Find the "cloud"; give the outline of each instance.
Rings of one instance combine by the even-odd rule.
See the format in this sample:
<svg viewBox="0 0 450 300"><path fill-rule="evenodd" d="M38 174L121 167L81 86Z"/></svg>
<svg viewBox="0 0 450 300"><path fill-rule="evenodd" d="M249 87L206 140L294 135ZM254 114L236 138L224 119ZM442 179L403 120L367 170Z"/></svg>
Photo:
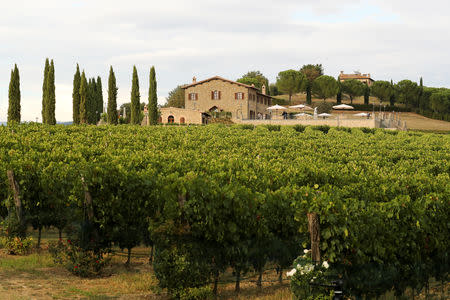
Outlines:
<svg viewBox="0 0 450 300"><path fill-rule="evenodd" d="M278 72L290 68L299 68L306 63L322 63L327 74L337 76L340 70L348 72L355 70L370 74L377 79L392 79L396 81L408 78L416 80L422 75L426 85L450 86L450 37L447 33L450 23L445 13L450 9L450 3L446 1L429 0L426 5L417 0L344 0L340 1L286 0L213 1L207 0L188 1L168 0L161 2L137 0L120 1L116 0L77 1L43 0L37 1L17 0L0 4L0 83L0 120L6 120L9 76L11 67L17 62L21 73L23 120L34 120L41 110L42 76L45 58L49 57L55 59L56 75L56 113L58 121L67 121L72 119L71 106L72 82L77 62L89 77L102 76L105 102L109 65L114 67L119 89L119 105L130 100L132 66L137 65L141 90L141 101L148 101L149 68L154 65L157 73L159 102L177 85L189 82L194 74L199 80L216 74L235 80L249 70L261 70L273 83Z"/></svg>

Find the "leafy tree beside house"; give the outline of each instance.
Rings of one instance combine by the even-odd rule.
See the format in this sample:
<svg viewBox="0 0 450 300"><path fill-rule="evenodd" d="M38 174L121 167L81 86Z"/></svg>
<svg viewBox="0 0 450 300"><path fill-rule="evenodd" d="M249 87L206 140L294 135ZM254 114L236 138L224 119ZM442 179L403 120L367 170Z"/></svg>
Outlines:
<svg viewBox="0 0 450 300"><path fill-rule="evenodd" d="M265 85L268 92L269 90L269 82L267 78L259 71L250 71L245 74L239 79L236 81L245 84L250 85L254 84L257 89L261 90L263 85Z"/></svg>
<svg viewBox="0 0 450 300"><path fill-rule="evenodd" d="M342 84L342 89L343 93L349 96L351 101L351 103L353 103L353 99L356 97L362 96L364 94L364 90L365 88L364 83L361 82L355 79L349 79L351 80L346 80L340 84Z"/></svg>
<svg viewBox="0 0 450 300"><path fill-rule="evenodd" d="M298 71L292 70L287 70L278 73L277 80L277 86L278 90L289 95L289 103L291 103L292 95L299 92L303 87L305 83L305 76Z"/></svg>
<svg viewBox="0 0 450 300"><path fill-rule="evenodd" d="M321 64L309 64L307 65L303 65L300 71L306 78L305 86L307 103L310 104L312 103L312 86L315 79L323 75L323 68Z"/></svg>
<svg viewBox="0 0 450 300"><path fill-rule="evenodd" d="M170 107L185 108L185 92L182 86L177 86L177 87L170 91L168 95L167 102L165 106Z"/></svg>
<svg viewBox="0 0 450 300"><path fill-rule="evenodd" d="M371 89L371 94L376 97L381 101L379 102L385 102L389 101L394 93L395 92L393 87L389 81L376 81L372 84Z"/></svg>
<svg viewBox="0 0 450 300"><path fill-rule="evenodd" d="M318 98L323 99L324 102L327 98L329 98L333 97L338 93L339 87L337 81L332 77L327 75L323 75L314 80L312 87L312 93Z"/></svg>

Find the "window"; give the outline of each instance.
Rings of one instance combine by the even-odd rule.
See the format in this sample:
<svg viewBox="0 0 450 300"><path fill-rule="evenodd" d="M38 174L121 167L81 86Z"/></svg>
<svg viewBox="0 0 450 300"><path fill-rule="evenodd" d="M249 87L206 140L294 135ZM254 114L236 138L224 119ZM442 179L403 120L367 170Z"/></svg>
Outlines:
<svg viewBox="0 0 450 300"><path fill-rule="evenodd" d="M221 92L216 90L217 91L212 91L211 94L211 99L214 100L220 100L221 98Z"/></svg>
<svg viewBox="0 0 450 300"><path fill-rule="evenodd" d="M198 94L196 93L190 93L188 98L190 99L188 100L198 100Z"/></svg>
<svg viewBox="0 0 450 300"><path fill-rule="evenodd" d="M235 94L235 98L236 100L240 100L244 99L244 93L240 92L236 93Z"/></svg>
<svg viewBox="0 0 450 300"><path fill-rule="evenodd" d="M180 124L185 124L185 119L186 118L182 117L180 119Z"/></svg>
<svg viewBox="0 0 450 300"><path fill-rule="evenodd" d="M170 115L168 118L168 123L174 123L175 118L173 117L175 116Z"/></svg>

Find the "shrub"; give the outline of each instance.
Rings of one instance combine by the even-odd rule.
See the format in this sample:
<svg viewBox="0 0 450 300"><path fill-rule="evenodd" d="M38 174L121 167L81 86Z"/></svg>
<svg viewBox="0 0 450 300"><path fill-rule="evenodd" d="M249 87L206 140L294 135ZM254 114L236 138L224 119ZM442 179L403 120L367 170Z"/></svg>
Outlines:
<svg viewBox="0 0 450 300"><path fill-rule="evenodd" d="M332 109L333 104L328 102L320 102L320 103L317 107L317 112L318 114L325 113L330 113Z"/></svg>
<svg viewBox="0 0 450 300"><path fill-rule="evenodd" d="M180 300L201 300L214 299L214 295L210 287L206 286L202 287L196 288L190 288L183 290L180 294Z"/></svg>
<svg viewBox="0 0 450 300"><path fill-rule="evenodd" d="M25 238L15 237L2 237L0 243L7 251L9 254L14 255L25 255L30 253L32 249L33 245L33 241L32 237Z"/></svg>
<svg viewBox="0 0 450 300"><path fill-rule="evenodd" d="M305 131L306 127L306 126L298 124L293 127L295 131L299 132L301 133Z"/></svg>
<svg viewBox="0 0 450 300"><path fill-rule="evenodd" d="M281 129L281 125L266 125L267 129L270 131L280 131Z"/></svg>
<svg viewBox="0 0 450 300"><path fill-rule="evenodd" d="M254 125L250 124L243 124L239 126L240 129L247 130L252 130L256 127Z"/></svg>
<svg viewBox="0 0 450 300"><path fill-rule="evenodd" d="M327 279L330 274L328 262L325 262L321 265L314 264L311 258L309 250L305 250L305 254L297 258L294 262L294 268L286 274L291 278L291 289L294 295L295 299L329 299L331 300L330 293L327 289L320 286L329 284Z"/></svg>
<svg viewBox="0 0 450 300"><path fill-rule="evenodd" d="M82 277L92 277L99 276L103 270L110 262L110 258L107 251L101 250L96 251L90 250L86 250L74 244L71 240L67 240L67 244L61 241L55 242L49 244L49 251L55 263L62 265L69 271L75 275Z"/></svg>
<svg viewBox="0 0 450 300"><path fill-rule="evenodd" d="M323 133L327 134L330 129L330 126L326 125L319 125L317 126L312 126L312 129L323 132Z"/></svg>

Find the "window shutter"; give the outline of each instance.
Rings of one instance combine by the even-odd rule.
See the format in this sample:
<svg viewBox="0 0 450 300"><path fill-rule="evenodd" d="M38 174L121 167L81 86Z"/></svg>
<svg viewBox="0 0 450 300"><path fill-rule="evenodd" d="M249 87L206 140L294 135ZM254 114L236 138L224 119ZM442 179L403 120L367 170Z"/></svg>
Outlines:
<svg viewBox="0 0 450 300"><path fill-rule="evenodd" d="M191 93L189 93L188 98L188 100L192 100L191 97Z"/></svg>
<svg viewBox="0 0 450 300"><path fill-rule="evenodd" d="M219 91L218 94L219 97L218 97L220 101L221 97L221 91Z"/></svg>
<svg viewBox="0 0 450 300"><path fill-rule="evenodd" d="M239 99L238 98L238 93L235 93L235 100Z"/></svg>
<svg viewBox="0 0 450 300"><path fill-rule="evenodd" d="M198 100L198 93L195 93L195 100Z"/></svg>
<svg viewBox="0 0 450 300"><path fill-rule="evenodd" d="M213 101L214 97L214 91L212 91L211 94L211 98Z"/></svg>
<svg viewBox="0 0 450 300"><path fill-rule="evenodd" d="M242 98L244 101L245 97L245 93L242 93Z"/></svg>

